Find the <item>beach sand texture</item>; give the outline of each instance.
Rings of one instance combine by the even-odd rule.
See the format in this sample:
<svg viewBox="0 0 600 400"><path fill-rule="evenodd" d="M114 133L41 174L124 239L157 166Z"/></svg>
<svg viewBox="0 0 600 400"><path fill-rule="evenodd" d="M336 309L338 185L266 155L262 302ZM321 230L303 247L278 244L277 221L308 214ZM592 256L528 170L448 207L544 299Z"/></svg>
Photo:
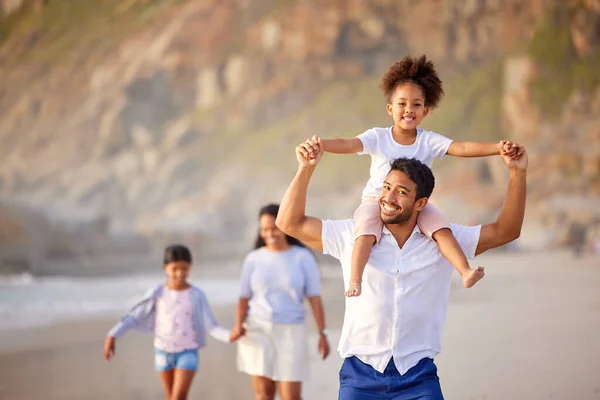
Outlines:
<svg viewBox="0 0 600 400"><path fill-rule="evenodd" d="M487 276L472 289L463 289L455 275L443 338L443 351L436 360L445 397L449 400L491 399L600 399L600 258L573 259L567 252L497 254L482 256L473 265L485 265ZM102 358L101 351L105 333L116 320L116 316L62 323L53 326L0 332L0 400L159 399L163 398L160 381L153 369L152 338L133 332L118 341L116 358L109 363ZM253 398L250 378L235 369L236 347L209 339L208 346L200 352L200 369L192 388L190 399L224 400ZM324 282L324 297L333 354L324 362L318 359L315 334L311 339L312 378L304 384L303 399L337 399L338 375L341 360L335 350L343 318L344 304L341 276L336 268L327 266ZM230 328L234 317L234 305L213 308L220 323Z"/></svg>

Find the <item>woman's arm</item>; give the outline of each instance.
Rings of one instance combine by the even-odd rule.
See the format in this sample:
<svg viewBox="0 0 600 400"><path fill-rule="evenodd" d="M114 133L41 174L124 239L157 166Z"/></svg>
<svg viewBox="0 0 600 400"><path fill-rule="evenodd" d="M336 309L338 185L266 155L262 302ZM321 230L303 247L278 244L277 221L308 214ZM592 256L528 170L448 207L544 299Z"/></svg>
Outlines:
<svg viewBox="0 0 600 400"><path fill-rule="evenodd" d="M234 341L238 339L245 334L245 328L242 326L246 319L248 310L249 298L240 297L238 303L236 311L236 319L235 324L230 334L230 341Z"/></svg>
<svg viewBox="0 0 600 400"><path fill-rule="evenodd" d="M455 141L450 144L447 153L448 155L460 157L482 157L486 156L499 155L502 147L506 141L502 141L498 143L467 142L459 142Z"/></svg>
<svg viewBox="0 0 600 400"><path fill-rule="evenodd" d="M325 317L324 310L322 305L321 296L312 296L308 298L310 303L317 327L319 334L319 344L318 342L319 351L323 359L324 359L328 356L330 351L328 342L327 337L325 331Z"/></svg>
<svg viewBox="0 0 600 400"><path fill-rule="evenodd" d="M363 145L360 139L356 138L349 139L321 139L321 145L324 151L326 152L338 154L348 154L357 153L363 151Z"/></svg>
<svg viewBox="0 0 600 400"><path fill-rule="evenodd" d="M313 296L308 298L309 300L318 330L320 332L324 331L326 327L325 324L325 319L324 310L322 304L321 296Z"/></svg>

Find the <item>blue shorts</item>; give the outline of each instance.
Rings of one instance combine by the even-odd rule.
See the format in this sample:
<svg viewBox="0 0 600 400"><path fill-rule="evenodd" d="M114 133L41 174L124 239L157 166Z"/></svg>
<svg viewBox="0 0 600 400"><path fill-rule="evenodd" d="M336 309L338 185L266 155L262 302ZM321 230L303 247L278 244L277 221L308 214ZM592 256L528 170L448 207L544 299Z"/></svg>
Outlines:
<svg viewBox="0 0 600 400"><path fill-rule="evenodd" d="M156 348L155 349L155 367L156 371L166 371L174 369L180 369L196 371L197 370L199 361L197 349L191 349L176 353L165 352Z"/></svg>
<svg viewBox="0 0 600 400"><path fill-rule="evenodd" d="M356 357L349 357L344 360L340 372L340 379L339 400L425 400L443 400L443 397L437 374L437 369L432 359L428 358L423 358L403 375L399 373L391 359L383 374L379 372L369 365L362 362Z"/></svg>

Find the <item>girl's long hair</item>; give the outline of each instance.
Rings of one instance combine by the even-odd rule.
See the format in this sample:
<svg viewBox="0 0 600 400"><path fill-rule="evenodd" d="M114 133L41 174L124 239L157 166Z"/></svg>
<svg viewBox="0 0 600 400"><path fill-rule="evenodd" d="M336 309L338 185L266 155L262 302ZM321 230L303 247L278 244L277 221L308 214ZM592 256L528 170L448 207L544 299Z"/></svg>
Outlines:
<svg viewBox="0 0 600 400"><path fill-rule="evenodd" d="M276 219L279 209L279 204L270 204L261 208L259 212L259 219L264 215L268 215L272 216ZM285 237L288 244L302 247L306 247L302 242L297 239L285 234ZM254 249L257 249L261 247L265 246L265 243L261 236L259 232L255 241Z"/></svg>

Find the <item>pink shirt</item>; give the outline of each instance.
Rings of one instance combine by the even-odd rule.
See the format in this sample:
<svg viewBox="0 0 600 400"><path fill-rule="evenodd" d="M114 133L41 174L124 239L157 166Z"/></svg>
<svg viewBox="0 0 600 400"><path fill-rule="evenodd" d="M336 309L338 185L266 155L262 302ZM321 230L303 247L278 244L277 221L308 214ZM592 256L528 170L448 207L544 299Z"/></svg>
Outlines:
<svg viewBox="0 0 600 400"><path fill-rule="evenodd" d="M156 301L156 306L155 335L154 346L160 350L167 352L174 353L198 348L197 337L193 323L193 308L190 288L179 291L172 290L165 287L161 295Z"/></svg>

